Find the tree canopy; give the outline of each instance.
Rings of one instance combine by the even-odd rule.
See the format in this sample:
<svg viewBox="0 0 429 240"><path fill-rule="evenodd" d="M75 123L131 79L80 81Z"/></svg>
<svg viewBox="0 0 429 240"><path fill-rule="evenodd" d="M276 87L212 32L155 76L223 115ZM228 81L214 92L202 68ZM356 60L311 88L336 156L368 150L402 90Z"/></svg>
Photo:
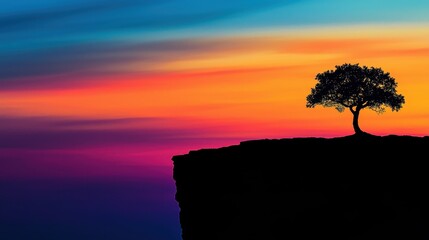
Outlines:
<svg viewBox="0 0 429 240"><path fill-rule="evenodd" d="M373 110L379 113L383 113L386 107L390 108L394 111L398 111L405 102L404 96L398 94L396 90L397 84L394 78L390 76L390 72L385 72L380 68L361 66L358 64L347 64L337 65L335 70L330 70L317 74L315 78L318 82L307 97L307 107L312 108L317 105L321 105L325 107L333 107L341 112L348 107L354 116L353 126L356 133L362 132L358 125L358 118L360 110L366 108Z"/></svg>

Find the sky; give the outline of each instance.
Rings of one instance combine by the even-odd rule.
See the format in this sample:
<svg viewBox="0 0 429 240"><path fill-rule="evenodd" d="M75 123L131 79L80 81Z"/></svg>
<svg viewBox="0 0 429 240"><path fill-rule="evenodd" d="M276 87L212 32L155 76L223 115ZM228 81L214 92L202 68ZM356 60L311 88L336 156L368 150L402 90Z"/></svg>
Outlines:
<svg viewBox="0 0 429 240"><path fill-rule="evenodd" d="M329 0L238 0L234 1L160 0L64 0L2 1L0 15L0 194L8 197L0 199L0 231L14 239L26 239L36 233L45 239L77 239L105 239L121 235L123 239L180 239L180 231L170 157L196 149L226 146L252 139L302 137L333 137L353 134L351 112L338 113L334 108L306 108L306 97L314 86L316 74L346 63L380 67L397 80L399 93L405 96L405 104L399 112L387 111L381 115L364 109L360 115L360 127L371 134L427 136L429 132L429 111L427 107L429 47L429 2L418 0L339 1Z"/></svg>

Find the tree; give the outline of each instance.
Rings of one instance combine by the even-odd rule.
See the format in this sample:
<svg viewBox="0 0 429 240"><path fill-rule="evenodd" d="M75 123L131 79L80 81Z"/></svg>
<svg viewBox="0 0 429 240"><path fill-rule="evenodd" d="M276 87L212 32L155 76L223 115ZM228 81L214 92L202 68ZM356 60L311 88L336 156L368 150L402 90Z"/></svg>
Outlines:
<svg viewBox="0 0 429 240"><path fill-rule="evenodd" d="M397 94L396 88L397 84L394 78L388 72L384 72L381 68L377 68L364 66L359 66L359 64L346 64L339 66L335 66L336 70L330 70L317 74L315 78L318 82L307 97L306 107L313 108L317 105L321 105L324 107L335 107L339 112L343 112L347 108L353 113L353 127L356 135L364 133L359 126L359 114L362 109L367 108L381 114L385 111L385 107L389 107L394 111L398 111L405 102L404 96Z"/></svg>

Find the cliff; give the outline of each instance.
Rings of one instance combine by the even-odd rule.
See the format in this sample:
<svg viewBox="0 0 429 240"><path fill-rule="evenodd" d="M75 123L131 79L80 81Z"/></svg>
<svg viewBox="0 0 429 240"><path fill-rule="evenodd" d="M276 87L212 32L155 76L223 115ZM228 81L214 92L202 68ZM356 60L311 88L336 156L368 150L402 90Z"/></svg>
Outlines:
<svg viewBox="0 0 429 240"><path fill-rule="evenodd" d="M182 236L184 240L294 239L366 239L429 239L429 174L428 163L429 137L393 136L347 136L336 138L298 138L271 140L259 140L242 142L238 145L215 149L204 149L173 157L174 167L173 176L177 187L176 198L180 208L180 220L182 228Z"/></svg>

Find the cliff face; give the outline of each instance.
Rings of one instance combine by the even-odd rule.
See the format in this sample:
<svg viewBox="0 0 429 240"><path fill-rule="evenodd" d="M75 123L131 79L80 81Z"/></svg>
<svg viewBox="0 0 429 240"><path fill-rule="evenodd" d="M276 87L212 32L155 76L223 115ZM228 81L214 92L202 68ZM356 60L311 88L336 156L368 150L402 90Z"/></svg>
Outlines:
<svg viewBox="0 0 429 240"><path fill-rule="evenodd" d="M243 142L238 145L223 148L192 151L188 155L174 156L174 177L177 189L176 198L180 207L180 217L183 240L292 239L429 239L429 169L428 165L429 137L390 136L380 137L369 136L365 137L348 136L340 138L325 139L321 138L303 138L272 140L262 140Z"/></svg>

